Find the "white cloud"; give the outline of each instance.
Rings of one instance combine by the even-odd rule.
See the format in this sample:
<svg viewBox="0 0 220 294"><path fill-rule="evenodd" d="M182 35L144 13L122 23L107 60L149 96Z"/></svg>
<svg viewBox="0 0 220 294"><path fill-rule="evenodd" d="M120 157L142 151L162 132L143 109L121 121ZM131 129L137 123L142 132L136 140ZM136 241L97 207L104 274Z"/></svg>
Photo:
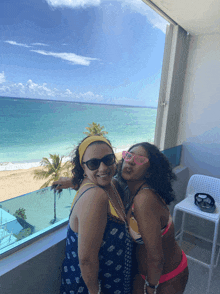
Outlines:
<svg viewBox="0 0 220 294"><path fill-rule="evenodd" d="M3 42L8 43L12 45L20 46L28 48L32 47L30 46L25 44L19 43L16 42L16 41L12 41L8 40Z"/></svg>
<svg viewBox="0 0 220 294"><path fill-rule="evenodd" d="M102 0L46 0L49 5L55 8L58 7L65 7L74 8L90 6L96 6L100 5L101 1Z"/></svg>
<svg viewBox="0 0 220 294"><path fill-rule="evenodd" d="M4 83L6 81L4 71L1 73L0 74L0 84Z"/></svg>
<svg viewBox="0 0 220 294"><path fill-rule="evenodd" d="M72 95L73 93L68 89L66 89L65 94L68 95Z"/></svg>
<svg viewBox="0 0 220 294"><path fill-rule="evenodd" d="M46 84L48 83L38 84L29 79L26 84L18 83L13 83L5 85L0 85L0 96L4 96L26 98L42 99L57 100L69 101L78 102L103 103L108 103L116 105L120 105L120 104L124 105L139 106L146 106L146 101L141 99L134 99L126 97L111 98L107 98L101 95L88 91L84 93L77 93L69 89L61 90L53 88Z"/></svg>
<svg viewBox="0 0 220 294"><path fill-rule="evenodd" d="M81 93L77 95L78 97L78 99L82 99L87 101L90 102L88 101L92 102L90 101L95 102L100 102L104 100L104 97L102 95L98 95L93 93L90 91L89 91L85 93Z"/></svg>
<svg viewBox="0 0 220 294"><path fill-rule="evenodd" d="M89 91L85 93L75 93L70 90L71 89L66 89L63 91L59 90L56 88L50 88L47 84L47 83L40 84L34 83L31 79L29 80L28 80L26 84L18 83L12 83L4 86L0 84L0 95L5 95L14 97L29 98L47 99L60 100L72 101L87 102L104 102L104 97L101 95L94 94L93 92Z"/></svg>
<svg viewBox="0 0 220 294"><path fill-rule="evenodd" d="M131 10L146 16L149 22L155 27L159 29L164 33L166 33L166 27L168 23L168 22L152 9L145 3L141 0L117 0L121 2L122 2L122 6L125 8L130 8Z"/></svg>
<svg viewBox="0 0 220 294"><path fill-rule="evenodd" d="M27 85L26 83L26 88L27 92L29 92L33 94L37 94L36 95L44 97L44 96L48 96L50 97L54 95L54 94L53 90L52 90L48 88L46 83L44 83L41 85L39 85L35 83L31 80L28 80Z"/></svg>
<svg viewBox="0 0 220 294"><path fill-rule="evenodd" d="M30 45L43 46L49 46L49 45L42 43L33 43Z"/></svg>
<svg viewBox="0 0 220 294"><path fill-rule="evenodd" d="M54 8L61 7L68 7L72 9L77 8L81 8L89 6L98 6L105 2L121 2L122 7L125 9L129 9L134 12L134 11L141 14L146 16L149 22L155 27L159 29L163 32L165 33L168 22L153 10L145 3L141 0L116 0L112 1L106 0L46 0L50 6Z"/></svg>
<svg viewBox="0 0 220 294"><path fill-rule="evenodd" d="M68 61L72 64L78 64L87 66L90 65L91 61L94 60L99 60L96 58L85 57L83 56L77 55L73 53L58 53L46 51L40 50L30 50L30 51L47 56L53 56L53 57L62 59Z"/></svg>

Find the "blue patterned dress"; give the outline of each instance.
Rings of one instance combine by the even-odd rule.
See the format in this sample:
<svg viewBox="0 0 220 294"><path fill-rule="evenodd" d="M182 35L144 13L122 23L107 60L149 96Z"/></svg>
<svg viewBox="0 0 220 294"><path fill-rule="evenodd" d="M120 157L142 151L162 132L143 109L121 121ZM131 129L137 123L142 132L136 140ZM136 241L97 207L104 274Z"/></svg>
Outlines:
<svg viewBox="0 0 220 294"><path fill-rule="evenodd" d="M132 253L133 243L125 223L120 220L116 217L112 215L108 215L106 228L104 233L103 240L99 253L99 278L101 281L102 292L106 294L131 294L131 279L132 257ZM60 294L64 294L89 293L81 274L78 256L78 234L73 231L68 223L68 227L66 243L66 252L62 270ZM76 201L71 210L73 209L76 203ZM80 197L84 194L83 192Z"/></svg>

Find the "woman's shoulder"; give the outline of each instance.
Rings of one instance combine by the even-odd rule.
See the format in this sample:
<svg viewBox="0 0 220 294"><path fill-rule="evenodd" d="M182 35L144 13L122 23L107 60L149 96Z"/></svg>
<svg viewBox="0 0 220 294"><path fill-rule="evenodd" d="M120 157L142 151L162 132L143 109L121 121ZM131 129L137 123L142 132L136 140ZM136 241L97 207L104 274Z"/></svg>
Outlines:
<svg viewBox="0 0 220 294"><path fill-rule="evenodd" d="M106 191L101 187L92 183L86 182L87 183L82 183L78 191L79 193L79 197L81 197L83 193L84 194L85 194L84 200L97 202L97 201L101 202L100 201L104 202L108 201L108 197Z"/></svg>
<svg viewBox="0 0 220 294"><path fill-rule="evenodd" d="M161 205L162 203L164 206L164 201L163 203L162 199L154 189L146 185L147 186L143 186L143 187L134 198L134 206L142 207L143 209L152 210L158 209Z"/></svg>

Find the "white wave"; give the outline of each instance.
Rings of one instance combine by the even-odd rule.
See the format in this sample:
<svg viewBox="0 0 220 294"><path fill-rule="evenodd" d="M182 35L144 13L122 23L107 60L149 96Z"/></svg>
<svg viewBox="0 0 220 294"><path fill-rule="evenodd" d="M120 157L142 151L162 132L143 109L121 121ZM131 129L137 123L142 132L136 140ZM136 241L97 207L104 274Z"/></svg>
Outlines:
<svg viewBox="0 0 220 294"><path fill-rule="evenodd" d="M13 163L9 162L6 164L5 162L3 166L1 163L0 167L0 171L7 171L23 169L28 169L33 167L37 167L40 166L40 162L35 162L19 163Z"/></svg>
<svg viewBox="0 0 220 294"><path fill-rule="evenodd" d="M7 171L16 170L25 169L29 169L33 167L36 167L40 166L40 161L36 162L30 162L16 163L6 162L0 163L0 171ZM63 162L70 160L70 157L64 157L63 160Z"/></svg>
<svg viewBox="0 0 220 294"><path fill-rule="evenodd" d="M38 167L41 165L40 162L40 161L36 162L24 162L20 163L4 162L0 163L0 171L8 171L24 169L29 169L34 167ZM131 145L124 145L117 147L113 147L114 152L117 153L124 151L127 151L130 147ZM71 157L64 157L62 161L64 162L69 161L71 161Z"/></svg>
<svg viewBox="0 0 220 294"><path fill-rule="evenodd" d="M0 163L0 171L8 171L24 169L29 169L35 167L39 167L40 165L40 161L36 162L26 162L18 163L4 162ZM133 145L124 145L117 147L113 147L114 152L117 153L124 151L126 151ZM64 162L72 160L71 159L71 157L64 157L62 161Z"/></svg>

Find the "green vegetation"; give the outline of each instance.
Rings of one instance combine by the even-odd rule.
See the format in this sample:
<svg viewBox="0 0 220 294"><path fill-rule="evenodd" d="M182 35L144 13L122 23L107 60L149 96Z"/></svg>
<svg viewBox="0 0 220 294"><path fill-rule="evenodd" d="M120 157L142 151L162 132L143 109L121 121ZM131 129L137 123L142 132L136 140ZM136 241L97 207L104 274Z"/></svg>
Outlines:
<svg viewBox="0 0 220 294"><path fill-rule="evenodd" d="M67 162L62 165L62 162L63 156L59 157L61 156L54 154L54 155L50 154L50 161L49 159L44 157L41 161L41 166L45 166L43 170L35 170L34 173L34 178L39 179L45 179L49 178L48 181L43 184L40 189L47 187L55 181L57 181L61 176L65 176L69 177L70 175L70 169L73 165L69 162ZM54 219L51 220L50 223L55 223L56 219L56 192L54 189ZM62 193L59 193L59 198L61 194Z"/></svg>
<svg viewBox="0 0 220 294"><path fill-rule="evenodd" d="M88 136L89 135L100 135L104 136L104 135L109 133L105 131L101 131L104 129L104 126L99 126L101 125L94 122L91 123L93 124L89 124L89 127L84 128L88 130L88 132L82 132Z"/></svg>
<svg viewBox="0 0 220 294"><path fill-rule="evenodd" d="M27 219L25 212L25 209L24 208L21 208L17 209L13 215L16 217L18 217L24 220Z"/></svg>
<svg viewBox="0 0 220 294"><path fill-rule="evenodd" d="M62 165L62 162L63 156L59 157L61 156L54 154L54 155L50 154L50 161L48 158L44 157L40 162L41 166L45 166L43 170L35 170L34 173L34 178L39 179L45 179L49 178L48 181L43 184L40 188L41 189L42 189L49 186L50 184L59 179L61 175L64 176L68 176L69 174L69 170L72 166L70 162L67 162Z"/></svg>

